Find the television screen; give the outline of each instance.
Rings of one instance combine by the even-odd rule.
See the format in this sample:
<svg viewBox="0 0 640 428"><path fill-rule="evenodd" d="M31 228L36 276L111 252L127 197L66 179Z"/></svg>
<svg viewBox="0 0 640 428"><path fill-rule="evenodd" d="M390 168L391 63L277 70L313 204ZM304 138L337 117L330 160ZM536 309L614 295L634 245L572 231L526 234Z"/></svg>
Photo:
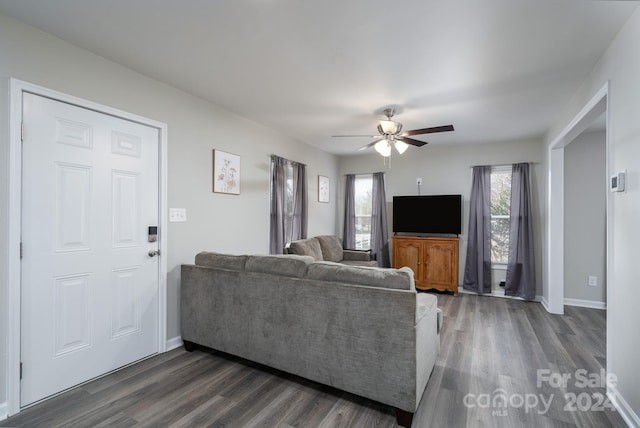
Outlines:
<svg viewBox="0 0 640 428"><path fill-rule="evenodd" d="M429 195L427 196L393 196L393 232L398 233L450 234L461 234L462 195Z"/></svg>

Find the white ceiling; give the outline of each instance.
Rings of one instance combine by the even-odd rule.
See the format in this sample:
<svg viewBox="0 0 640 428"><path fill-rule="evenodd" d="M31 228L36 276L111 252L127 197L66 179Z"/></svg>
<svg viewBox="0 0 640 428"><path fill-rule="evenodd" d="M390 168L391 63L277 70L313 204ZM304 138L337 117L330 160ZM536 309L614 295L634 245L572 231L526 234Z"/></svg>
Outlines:
<svg viewBox="0 0 640 428"><path fill-rule="evenodd" d="M517 140L543 136L636 7L637 1L550 0L402 0L396 1L366 0L214 0L0 0L0 11L139 72L199 96L299 140L336 154L354 154L370 138L330 138L335 134L373 134L384 107L394 104L400 107L395 119L403 123L405 130L453 123L456 132L416 137L434 144L466 144Z"/></svg>

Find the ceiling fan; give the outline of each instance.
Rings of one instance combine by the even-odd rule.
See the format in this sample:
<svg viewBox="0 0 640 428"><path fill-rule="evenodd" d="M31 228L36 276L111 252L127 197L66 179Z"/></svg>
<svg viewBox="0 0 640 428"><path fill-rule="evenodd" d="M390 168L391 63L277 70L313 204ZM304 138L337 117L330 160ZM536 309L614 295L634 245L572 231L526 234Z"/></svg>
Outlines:
<svg viewBox="0 0 640 428"><path fill-rule="evenodd" d="M385 157L391 156L391 148L393 145L400 154L404 153L410 144L419 147L428 143L408 137L415 135L454 131L453 125L447 125L411 130L402 132L402 124L398 122L391 120L395 113L395 107L385 108L383 112L387 119L385 120L380 120L377 128L380 135L334 135L331 137L367 137L375 138L377 139L357 150L364 150L373 146L378 153Z"/></svg>

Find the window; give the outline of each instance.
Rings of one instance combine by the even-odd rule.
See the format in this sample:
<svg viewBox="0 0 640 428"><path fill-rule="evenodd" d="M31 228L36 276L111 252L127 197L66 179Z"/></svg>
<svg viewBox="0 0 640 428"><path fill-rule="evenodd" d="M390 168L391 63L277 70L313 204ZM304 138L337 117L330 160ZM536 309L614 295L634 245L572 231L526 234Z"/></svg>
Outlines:
<svg viewBox="0 0 640 428"><path fill-rule="evenodd" d="M491 199L490 203L491 225L491 260L492 264L507 264L508 260L509 246L510 212L511 190L511 166L506 167L493 167L491 174Z"/></svg>
<svg viewBox="0 0 640 428"><path fill-rule="evenodd" d="M271 254L282 254L287 243L296 240L306 238L307 230L307 210L306 169L305 165L271 154L271 164L270 173L271 177L270 196L270 225L269 250Z"/></svg>
<svg viewBox="0 0 640 428"><path fill-rule="evenodd" d="M293 164L289 161L287 161L285 170L286 174L285 185L286 189L285 202L285 218L284 227L285 245L289 245L292 240L292 236L294 212L294 194L293 171Z"/></svg>
<svg viewBox="0 0 640 428"><path fill-rule="evenodd" d="M368 174L366 175L357 175L355 181L355 222L356 238L355 236L356 249L361 250L367 250L371 249L371 228L372 208L373 176Z"/></svg>

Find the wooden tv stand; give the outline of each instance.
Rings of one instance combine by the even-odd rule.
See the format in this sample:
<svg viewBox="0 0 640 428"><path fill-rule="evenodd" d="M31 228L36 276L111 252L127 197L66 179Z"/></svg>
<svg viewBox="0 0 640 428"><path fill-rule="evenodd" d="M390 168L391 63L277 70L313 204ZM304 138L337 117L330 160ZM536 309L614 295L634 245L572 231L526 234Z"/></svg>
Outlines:
<svg viewBox="0 0 640 428"><path fill-rule="evenodd" d="M442 291L452 291L454 295L458 296L459 239L455 237L429 237L407 236L393 236L392 240L393 258L393 268L399 268L405 266L409 267L414 271L416 288L421 290L436 289Z"/></svg>

